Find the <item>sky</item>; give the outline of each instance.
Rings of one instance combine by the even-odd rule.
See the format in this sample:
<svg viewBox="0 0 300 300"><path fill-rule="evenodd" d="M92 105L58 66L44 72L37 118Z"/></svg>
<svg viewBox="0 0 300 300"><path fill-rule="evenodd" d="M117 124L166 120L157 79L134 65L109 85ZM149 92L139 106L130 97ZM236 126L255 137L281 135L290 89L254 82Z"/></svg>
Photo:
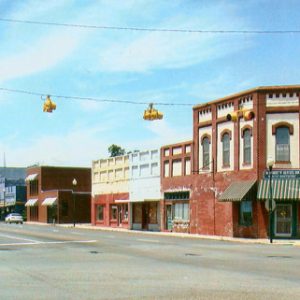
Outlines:
<svg viewBox="0 0 300 300"><path fill-rule="evenodd" d="M52 113L42 112L43 100L40 96L0 91L1 122L0 139L0 166L6 165L12 167L26 167L34 164L60 166L90 167L93 160L109 157L108 148L111 144L117 144L127 151L153 149L166 145L192 139L192 109L194 105L214 100L246 89L268 85L299 84L300 58L300 34L236 34L160 32L94 29L14 23L0 21L0 88L24 90L40 94L46 94L150 103L154 102L191 105L155 106L165 114L163 120L149 122L142 119L147 105L88 101L52 97L58 108ZM300 2L296 0L203 1L199 0L54 0L50 1L30 0L0 0L0 18L32 21L105 26L178 29L205 30L300 30L300 20L299 16Z"/></svg>

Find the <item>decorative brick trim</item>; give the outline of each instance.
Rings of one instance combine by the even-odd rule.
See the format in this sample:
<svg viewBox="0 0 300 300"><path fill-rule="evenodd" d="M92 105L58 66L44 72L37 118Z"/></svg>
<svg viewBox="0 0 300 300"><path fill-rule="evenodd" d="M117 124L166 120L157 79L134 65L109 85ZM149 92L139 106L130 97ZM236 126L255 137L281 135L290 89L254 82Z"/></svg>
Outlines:
<svg viewBox="0 0 300 300"><path fill-rule="evenodd" d="M294 132L294 126L291 124L287 122L279 122L277 123L272 125L272 135L275 135L276 133L276 129L279 127L287 127L289 130L289 132L292 136Z"/></svg>
<svg viewBox="0 0 300 300"><path fill-rule="evenodd" d="M269 113L290 113L297 112L299 111L299 107L297 106L277 106L275 107L266 107L266 112Z"/></svg>
<svg viewBox="0 0 300 300"><path fill-rule="evenodd" d="M248 129L250 130L250 135L252 136L253 135L252 130L252 126L248 125L246 125L242 127L241 130L241 136L243 139L244 135L244 131Z"/></svg>
<svg viewBox="0 0 300 300"><path fill-rule="evenodd" d="M227 129L225 129L220 133L220 137L221 139L220 140L222 141L224 134L228 133L229 135L230 141L232 138L232 134L231 130Z"/></svg>
<svg viewBox="0 0 300 300"><path fill-rule="evenodd" d="M203 142L204 138L208 138L210 145L211 143L211 136L208 134L206 133L202 135L201 138L201 145L203 145Z"/></svg>

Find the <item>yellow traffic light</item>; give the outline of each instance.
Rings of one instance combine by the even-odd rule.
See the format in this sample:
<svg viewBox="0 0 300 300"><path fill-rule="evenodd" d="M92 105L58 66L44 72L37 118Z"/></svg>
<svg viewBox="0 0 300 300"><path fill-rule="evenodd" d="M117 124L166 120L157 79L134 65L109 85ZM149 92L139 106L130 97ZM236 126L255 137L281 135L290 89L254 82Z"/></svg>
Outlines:
<svg viewBox="0 0 300 300"><path fill-rule="evenodd" d="M228 114L227 113L226 120L229 121L237 122L239 118L239 114L241 111L243 115L243 119L246 121L252 120L255 116L254 112L251 110L240 110L232 112Z"/></svg>
<svg viewBox="0 0 300 300"><path fill-rule="evenodd" d="M153 108L153 103L150 103L148 109L147 108L144 112L144 114L143 116L144 120L150 120L148 121L158 120L163 118L163 113L159 112L157 109Z"/></svg>
<svg viewBox="0 0 300 300"><path fill-rule="evenodd" d="M243 112L243 117L245 121L247 121L252 120L255 116L254 112L252 110L248 110Z"/></svg>
<svg viewBox="0 0 300 300"><path fill-rule="evenodd" d="M226 119L227 121L231 121L236 122L238 119L238 111L234 111L234 112L227 114Z"/></svg>
<svg viewBox="0 0 300 300"><path fill-rule="evenodd" d="M46 99L43 106L43 112L47 112L52 113L52 111L56 109L56 105L55 102L54 102L51 100L49 94L46 98Z"/></svg>

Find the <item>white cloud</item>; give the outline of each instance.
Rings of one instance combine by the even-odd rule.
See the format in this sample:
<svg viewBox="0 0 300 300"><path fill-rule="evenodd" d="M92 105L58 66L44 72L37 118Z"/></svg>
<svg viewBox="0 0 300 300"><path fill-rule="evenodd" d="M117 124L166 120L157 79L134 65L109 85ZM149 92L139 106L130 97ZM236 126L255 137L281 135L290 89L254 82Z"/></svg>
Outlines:
<svg viewBox="0 0 300 300"><path fill-rule="evenodd" d="M228 35L204 33L187 33L150 32L134 33L129 35L120 35L117 41L111 41L106 48L98 49L99 53L99 69L112 72L147 72L158 69L175 68L183 68L206 61L222 57L248 47L252 44L250 39L240 44L240 39L233 35ZM234 16L230 9L221 5L214 8L218 13L206 15L207 11L201 9L198 16L194 14L187 19L186 16L177 15L158 25L152 27L169 28L213 29L231 28L236 25L241 29L243 21ZM219 15L226 15L227 19L218 19Z"/></svg>
<svg viewBox="0 0 300 300"><path fill-rule="evenodd" d="M70 35L66 29L65 31L58 33L54 33L37 41L31 45L17 53L4 57L0 57L0 81L5 81L24 76L27 76L39 72L47 70L55 66L65 58L69 56L79 43L80 39L77 35Z"/></svg>
<svg viewBox="0 0 300 300"><path fill-rule="evenodd" d="M18 166L26 166L38 163L45 165L86 166L91 166L91 161L107 155L107 150L109 143L103 137L107 128L101 125L91 128L75 128L66 134L52 136L50 135L40 137L33 140L28 140L26 144L21 145L17 148L13 143L13 141L5 144L7 162L10 166L18 162ZM4 144L0 145L0 149L4 149Z"/></svg>
<svg viewBox="0 0 300 300"><path fill-rule="evenodd" d="M229 68L222 70L222 73L220 73L212 79L195 84L189 86L188 94L197 99L201 99L201 102L206 101L212 101L225 96L231 94L253 87L253 81L250 79L243 80L239 80L231 75L235 72Z"/></svg>

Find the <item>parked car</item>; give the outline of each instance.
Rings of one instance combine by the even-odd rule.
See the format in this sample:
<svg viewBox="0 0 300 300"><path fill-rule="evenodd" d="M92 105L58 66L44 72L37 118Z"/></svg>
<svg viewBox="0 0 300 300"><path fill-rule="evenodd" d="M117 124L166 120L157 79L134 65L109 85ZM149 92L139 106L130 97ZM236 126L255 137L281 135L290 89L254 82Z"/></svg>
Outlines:
<svg viewBox="0 0 300 300"><path fill-rule="evenodd" d="M23 224L23 218L20 214L16 213L12 213L8 214L5 218L5 222L8 223L15 223L19 224L17 223Z"/></svg>

